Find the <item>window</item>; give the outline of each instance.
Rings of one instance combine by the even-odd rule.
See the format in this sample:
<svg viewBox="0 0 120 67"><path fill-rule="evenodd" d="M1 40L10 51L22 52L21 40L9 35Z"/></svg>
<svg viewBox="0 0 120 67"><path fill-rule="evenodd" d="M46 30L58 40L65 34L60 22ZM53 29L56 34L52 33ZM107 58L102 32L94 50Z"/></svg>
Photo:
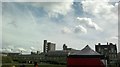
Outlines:
<svg viewBox="0 0 120 67"><path fill-rule="evenodd" d="M114 54L112 54L112 58L114 58Z"/></svg>
<svg viewBox="0 0 120 67"><path fill-rule="evenodd" d="M115 57L116 59L116 54Z"/></svg>
<svg viewBox="0 0 120 67"><path fill-rule="evenodd" d="M101 52L101 48L98 48L98 51Z"/></svg>
<svg viewBox="0 0 120 67"><path fill-rule="evenodd" d="M114 53L114 48L111 48L111 52Z"/></svg>
<svg viewBox="0 0 120 67"><path fill-rule="evenodd" d="M104 48L104 50L108 50L108 48Z"/></svg>

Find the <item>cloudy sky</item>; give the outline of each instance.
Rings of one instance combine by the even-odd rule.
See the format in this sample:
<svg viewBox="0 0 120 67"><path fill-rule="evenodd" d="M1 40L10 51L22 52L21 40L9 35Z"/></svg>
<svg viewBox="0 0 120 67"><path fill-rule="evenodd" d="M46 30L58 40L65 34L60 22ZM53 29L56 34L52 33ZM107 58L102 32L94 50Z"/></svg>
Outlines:
<svg viewBox="0 0 120 67"><path fill-rule="evenodd" d="M49 2L30 2L34 0L29 0L28 2L24 2L28 0L16 0L17 1L15 2L7 2L11 0L5 0L2 4L0 12L2 12L2 16L1 15L0 18L2 17L2 24L0 26L2 34L1 41L2 39L2 47L0 50L2 50L6 52L18 52L22 51L25 53L30 53L30 51L37 51L37 50L42 52L43 44L43 40L45 39L52 42L56 43L57 48L58 50L62 49L62 47L64 43L70 47L81 50L82 48L88 44L93 50L96 43L97 44L98 42L103 43L112 42L118 44L118 1L115 2L114 0L104 0L100 2L99 0L88 1L84 0L78 1L77 2L73 0L65 0L65 2L53 2L55 1ZM24 1L22 2L18 2L20 1ZM15 0L13 0L11 1L15 1ZM35 0L37 1L39 0Z"/></svg>

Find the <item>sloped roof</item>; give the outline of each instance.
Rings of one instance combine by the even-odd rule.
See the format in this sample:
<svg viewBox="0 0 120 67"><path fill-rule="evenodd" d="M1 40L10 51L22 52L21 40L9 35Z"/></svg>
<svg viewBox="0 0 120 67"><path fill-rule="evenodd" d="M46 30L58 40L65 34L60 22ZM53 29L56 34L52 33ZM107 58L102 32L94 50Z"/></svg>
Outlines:
<svg viewBox="0 0 120 67"><path fill-rule="evenodd" d="M87 45L87 46L80 51L75 52L70 54L71 55L100 55L100 54L93 50Z"/></svg>

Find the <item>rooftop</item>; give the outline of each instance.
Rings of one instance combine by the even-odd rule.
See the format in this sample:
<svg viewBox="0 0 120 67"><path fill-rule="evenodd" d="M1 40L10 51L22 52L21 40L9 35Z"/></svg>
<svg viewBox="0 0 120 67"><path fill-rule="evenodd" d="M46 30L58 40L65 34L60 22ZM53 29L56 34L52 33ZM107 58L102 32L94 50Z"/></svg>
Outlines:
<svg viewBox="0 0 120 67"><path fill-rule="evenodd" d="M93 50L87 45L88 46L84 46L86 47L84 48L80 51L78 51L74 53L70 54L71 55L100 55L100 54Z"/></svg>

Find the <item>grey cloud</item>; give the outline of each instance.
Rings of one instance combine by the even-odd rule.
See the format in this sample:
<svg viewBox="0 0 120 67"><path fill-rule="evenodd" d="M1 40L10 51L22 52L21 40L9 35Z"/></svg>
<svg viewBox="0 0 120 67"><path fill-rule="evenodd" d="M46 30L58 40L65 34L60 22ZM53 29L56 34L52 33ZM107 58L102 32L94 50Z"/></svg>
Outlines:
<svg viewBox="0 0 120 67"><path fill-rule="evenodd" d="M71 28L65 27L60 31L64 34L68 34L73 33L77 34L75 33L82 33L86 34L87 33L87 29L81 25L79 25L75 27L70 29Z"/></svg>
<svg viewBox="0 0 120 67"><path fill-rule="evenodd" d="M7 24L13 25L16 29L18 27L17 23L14 21L13 21Z"/></svg>
<svg viewBox="0 0 120 67"><path fill-rule="evenodd" d="M76 26L74 30L75 33L87 33L87 29L80 25L78 26Z"/></svg>
<svg viewBox="0 0 120 67"><path fill-rule="evenodd" d="M60 14L65 15L72 9L72 4L73 0L69 1L71 2L48 2L50 3L46 2L33 3L29 4L32 5L32 6L41 8L41 7L47 12L49 17L56 17ZM69 0L65 0L67 1Z"/></svg>
<svg viewBox="0 0 120 67"><path fill-rule="evenodd" d="M46 0L3 0L3 2L70 2L74 0L63 0L65 1L57 0L48 0L50 1Z"/></svg>

